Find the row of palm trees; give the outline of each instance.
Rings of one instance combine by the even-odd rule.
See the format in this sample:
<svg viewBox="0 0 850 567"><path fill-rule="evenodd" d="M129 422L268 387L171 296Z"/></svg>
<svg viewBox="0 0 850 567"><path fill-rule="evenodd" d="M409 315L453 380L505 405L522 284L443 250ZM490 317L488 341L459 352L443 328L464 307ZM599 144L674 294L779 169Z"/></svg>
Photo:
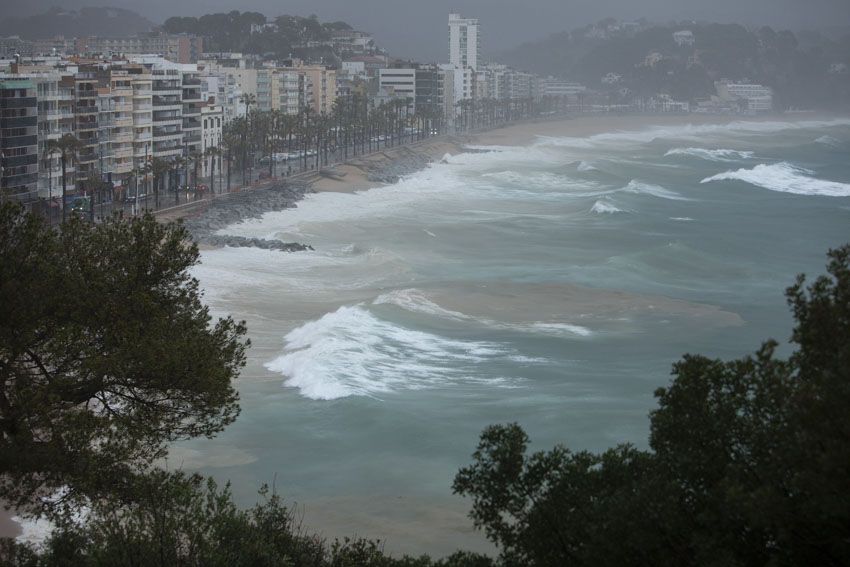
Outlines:
<svg viewBox="0 0 850 567"><path fill-rule="evenodd" d="M334 159L345 159L384 148L425 138L445 131L445 121L439 108L420 104L413 113L413 98L394 99L372 107L365 96L355 94L349 97L337 99L330 113L317 113L308 105L294 116L278 110L264 111L249 109L257 102L252 95L242 99L246 107L246 115L230 121L224 127L219 155L224 156L228 171L237 170L241 172L243 183L247 183L258 161L267 166L270 178L276 176L279 161L286 163L287 169L317 169L330 163Z"/></svg>
<svg viewBox="0 0 850 567"><path fill-rule="evenodd" d="M137 203L140 195L145 194L145 209L149 193L153 193L155 209L160 208L160 193L173 191L175 203L179 203L180 179L184 180L187 187L197 187L202 177L198 171L209 170L210 191L215 192L216 167L220 179L217 193L230 190L232 172L239 171L243 185L248 185L258 164L267 167L267 177L276 177L279 162L286 165L286 175L294 170L318 169L336 160L342 160L451 131L462 133L499 125L557 111L560 100L523 98L504 100L484 99L459 101L453 121L447 121L443 108L436 104L418 104L413 111L413 98L397 98L372 106L366 96L358 94L336 99L330 113L317 113L308 105L297 114L291 115L278 110L264 111L256 109L256 97L249 93L240 99L247 112L225 124L219 142L202 153L192 152L171 158L151 157L130 172L124 180L124 187L134 187L133 197ZM65 204L67 196L67 168L76 161L84 145L70 133L47 143L45 160L59 159L62 170L62 199ZM226 170L227 189L223 189L221 179ZM63 205L62 221L68 217ZM93 188L96 181L86 180Z"/></svg>

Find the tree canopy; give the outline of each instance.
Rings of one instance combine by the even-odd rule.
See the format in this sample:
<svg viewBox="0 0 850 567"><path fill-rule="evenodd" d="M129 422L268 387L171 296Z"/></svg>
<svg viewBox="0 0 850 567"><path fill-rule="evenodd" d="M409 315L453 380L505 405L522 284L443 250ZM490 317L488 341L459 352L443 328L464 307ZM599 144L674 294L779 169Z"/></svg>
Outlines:
<svg viewBox="0 0 850 567"><path fill-rule="evenodd" d="M600 454L573 451L561 446L527 456L528 437L517 424L490 427L483 433L472 464L457 473L454 492L472 497L472 519L501 548L505 565L845 565L850 563L850 398L850 245L831 251L828 273L807 286L803 275L786 291L796 322L790 342L797 348L788 359L778 358L776 341L767 341L754 355L728 362L689 354L673 366L673 384L656 392L659 407L651 413L650 451L623 445Z"/></svg>
<svg viewBox="0 0 850 567"><path fill-rule="evenodd" d="M245 361L245 326L229 318L214 321L202 302L198 283L187 271L198 262L198 250L181 224L160 225L151 215L129 221L109 220L97 226L74 218L55 231L38 218L9 203L0 206L0 465L0 498L31 511L42 502L41 497L63 486L66 495L97 494L150 467L171 441L199 436L211 436L233 421L239 412L238 397L232 383Z"/></svg>

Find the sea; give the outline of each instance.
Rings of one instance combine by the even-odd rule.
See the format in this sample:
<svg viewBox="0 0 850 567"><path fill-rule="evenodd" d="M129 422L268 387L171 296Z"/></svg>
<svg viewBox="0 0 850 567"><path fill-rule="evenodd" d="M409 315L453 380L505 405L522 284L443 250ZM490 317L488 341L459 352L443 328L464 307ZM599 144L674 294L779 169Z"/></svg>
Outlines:
<svg viewBox="0 0 850 567"><path fill-rule="evenodd" d="M179 444L169 458L169 465L231 481L236 500L247 507L258 500L257 489L265 482L284 498L304 527L329 538L349 535L382 539L391 553L446 555L457 549L492 550L468 517L470 502L451 492L457 470L470 463L481 431L490 424L518 422L532 438L531 451L561 444L573 450L601 451L623 442L646 448L655 389L671 383L671 366L687 352L728 359L752 353L769 337L787 345L793 322L783 294L798 273L824 274L827 251L850 241L850 120L783 120L668 126L577 137L546 136L518 146L472 146L392 185L354 193L311 193L295 208L227 227L222 233L311 244L315 251L288 253L250 248L205 250L195 271L214 314L246 319L252 344L248 364L238 381L243 414L216 439Z"/></svg>

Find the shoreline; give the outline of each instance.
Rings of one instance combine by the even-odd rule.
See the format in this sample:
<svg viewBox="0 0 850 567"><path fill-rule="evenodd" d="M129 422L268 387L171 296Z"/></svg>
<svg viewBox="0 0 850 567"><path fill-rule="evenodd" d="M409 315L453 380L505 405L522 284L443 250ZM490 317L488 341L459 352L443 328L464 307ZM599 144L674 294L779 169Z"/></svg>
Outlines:
<svg viewBox="0 0 850 567"><path fill-rule="evenodd" d="M616 132L635 132L655 128L682 126L720 125L744 122L795 122L848 118L842 114L814 113L752 116L706 115L697 114L667 115L585 115L549 120L532 120L461 135L436 137L404 145L381 149L368 154L353 157L344 162L274 181L267 185L218 196L214 199L188 204L177 209L160 212L157 217L165 221L182 219L193 235L201 250L212 250L224 247L252 247L289 252L313 250L309 243L283 243L279 241L215 234L219 230L233 224L260 217L266 213L297 207L300 200L310 193L337 192L351 194L396 183L400 178L419 172L448 154L455 155L469 151L468 146L519 146L531 144L540 137L585 137Z"/></svg>

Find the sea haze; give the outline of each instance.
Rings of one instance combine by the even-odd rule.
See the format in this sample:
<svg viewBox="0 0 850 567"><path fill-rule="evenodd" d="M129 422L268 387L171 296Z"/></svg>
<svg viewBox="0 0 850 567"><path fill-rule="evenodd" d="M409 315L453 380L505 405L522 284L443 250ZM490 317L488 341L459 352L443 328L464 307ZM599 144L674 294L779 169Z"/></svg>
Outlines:
<svg viewBox="0 0 850 567"><path fill-rule="evenodd" d="M645 448L654 389L669 382L671 364L687 351L732 358L756 350L764 339L788 340L791 320L782 294L797 273L822 274L826 251L850 238L850 120L666 127L583 138L547 137L525 147L475 147L393 185L355 194L325 193L311 195L297 208L226 228L228 234L306 242L316 251L289 254L255 249L206 250L196 273L215 312L247 319L253 345L248 366L239 382L243 411L238 421L217 438L175 448L172 463L232 480L242 503L254 502L253 486L274 482L278 491L304 507L306 522L331 536L355 534L388 539L388 551L448 553L458 548L488 549L465 515L469 504L450 493L453 474L468 462L481 430L489 424L517 421L525 427L539 449L560 442L574 449L600 450L625 441Z"/></svg>

